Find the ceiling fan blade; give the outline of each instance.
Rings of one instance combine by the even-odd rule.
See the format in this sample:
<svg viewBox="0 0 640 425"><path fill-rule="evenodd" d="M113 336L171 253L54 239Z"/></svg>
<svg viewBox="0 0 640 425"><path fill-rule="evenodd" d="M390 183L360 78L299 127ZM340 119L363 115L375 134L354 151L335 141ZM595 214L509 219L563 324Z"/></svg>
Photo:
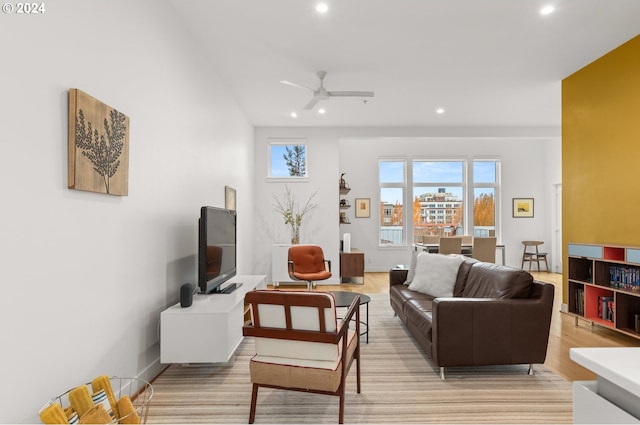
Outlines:
<svg viewBox="0 0 640 425"><path fill-rule="evenodd" d="M284 81L279 81L283 84L311 91L312 92L315 90L311 88L306 86L295 83L289 81L283 80Z"/></svg>
<svg viewBox="0 0 640 425"><path fill-rule="evenodd" d="M321 97L317 96L314 96L310 102L304 107L305 110L309 110L313 109L316 104L321 100Z"/></svg>
<svg viewBox="0 0 640 425"><path fill-rule="evenodd" d="M331 96L338 97L336 96L347 97L374 97L374 92L368 91L328 91L328 95Z"/></svg>

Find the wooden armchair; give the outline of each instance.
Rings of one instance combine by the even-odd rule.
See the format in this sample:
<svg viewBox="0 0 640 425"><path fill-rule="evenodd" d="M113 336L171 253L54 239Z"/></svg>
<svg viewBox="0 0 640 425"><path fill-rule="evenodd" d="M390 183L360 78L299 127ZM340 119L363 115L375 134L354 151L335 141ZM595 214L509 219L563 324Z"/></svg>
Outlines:
<svg viewBox="0 0 640 425"><path fill-rule="evenodd" d="M339 423L343 424L344 414L345 384L352 362L356 359L357 393L361 392L360 375L360 332L359 297L355 298L342 321L337 319L334 296L329 293L319 292L258 290L246 293L245 302L251 307L252 323L243 327L243 335L255 337L256 354L250 361L250 377L253 385L249 421L254 424L258 389L264 387L339 396ZM348 329L351 322L355 323L355 330Z"/></svg>

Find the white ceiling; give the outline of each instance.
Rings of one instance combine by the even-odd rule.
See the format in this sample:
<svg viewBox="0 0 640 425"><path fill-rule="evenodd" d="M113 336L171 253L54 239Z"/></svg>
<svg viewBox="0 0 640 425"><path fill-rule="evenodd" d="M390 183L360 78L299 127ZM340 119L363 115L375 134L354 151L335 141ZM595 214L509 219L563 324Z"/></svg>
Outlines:
<svg viewBox="0 0 640 425"><path fill-rule="evenodd" d="M315 11L316 0L171 0L177 15L182 19L221 77L228 84L254 126L426 126L465 127L492 126L559 127L561 123L561 80L638 34L640 30L640 0L325 0L330 9L324 16ZM365 103L357 98L332 98L317 105L326 108L326 115L302 109L311 98L311 92L279 83L283 79L314 88L319 84L315 73L318 69L328 71L324 86L329 90L357 90L374 91L376 96ZM554 4L556 11L542 17L538 12L545 4ZM434 113L438 107L446 108L444 115ZM289 116L295 110L299 118Z"/></svg>

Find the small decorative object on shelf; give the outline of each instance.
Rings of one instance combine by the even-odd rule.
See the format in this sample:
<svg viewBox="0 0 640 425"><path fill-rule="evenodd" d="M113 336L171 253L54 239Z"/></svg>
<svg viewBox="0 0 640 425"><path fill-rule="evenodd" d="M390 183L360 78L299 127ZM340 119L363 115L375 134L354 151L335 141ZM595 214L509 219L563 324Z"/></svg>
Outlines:
<svg viewBox="0 0 640 425"><path fill-rule="evenodd" d="M342 173L340 177L339 184L339 191L340 195L344 195L348 194L351 189L344 179L344 175L347 173ZM339 219L339 224L351 224L348 218L344 212L340 212ZM342 210L350 208L350 205L347 199L343 198L340 201L340 209Z"/></svg>
<svg viewBox="0 0 640 425"><path fill-rule="evenodd" d="M318 206L311 202L319 190L314 191L301 209L297 202L295 196L287 186L285 186L285 197L283 202L274 195L273 196L275 202L273 205L275 210L282 215L284 219L284 223L291 226L291 244L300 244L300 229L304 216Z"/></svg>
<svg viewBox="0 0 640 425"><path fill-rule="evenodd" d="M347 189L349 188L347 184L345 178L344 180L344 175L347 173L342 173L341 175L339 185L340 183L340 189Z"/></svg>

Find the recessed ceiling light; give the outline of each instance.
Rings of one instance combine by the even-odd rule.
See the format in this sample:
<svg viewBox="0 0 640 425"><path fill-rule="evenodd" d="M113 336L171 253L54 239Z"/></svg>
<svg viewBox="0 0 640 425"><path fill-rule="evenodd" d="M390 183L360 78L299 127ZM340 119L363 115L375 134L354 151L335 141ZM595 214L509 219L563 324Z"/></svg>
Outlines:
<svg viewBox="0 0 640 425"><path fill-rule="evenodd" d="M444 114L445 111L444 108L438 108L437 110L436 108L436 113L439 114Z"/></svg>
<svg viewBox="0 0 640 425"><path fill-rule="evenodd" d="M555 9L553 5L546 5L548 6L544 6L540 11L540 14L543 15L547 15L552 13Z"/></svg>
<svg viewBox="0 0 640 425"><path fill-rule="evenodd" d="M318 3L316 6L316 11L319 13L327 13L328 9L328 5L325 3Z"/></svg>
<svg viewBox="0 0 640 425"><path fill-rule="evenodd" d="M291 112L290 116L293 118L297 118L297 113L295 112Z"/></svg>
<svg viewBox="0 0 640 425"><path fill-rule="evenodd" d="M325 114L326 112L327 111L323 108L320 108L318 111L319 114Z"/></svg>

